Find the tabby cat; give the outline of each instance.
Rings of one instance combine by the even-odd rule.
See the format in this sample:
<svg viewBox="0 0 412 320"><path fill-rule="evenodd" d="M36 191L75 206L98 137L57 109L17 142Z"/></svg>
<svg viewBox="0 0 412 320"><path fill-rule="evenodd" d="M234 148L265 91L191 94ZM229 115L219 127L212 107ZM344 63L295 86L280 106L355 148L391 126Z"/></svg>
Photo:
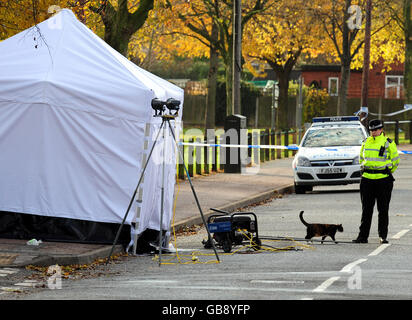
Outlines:
<svg viewBox="0 0 412 320"><path fill-rule="evenodd" d="M335 235L337 231L342 232L343 232L343 228L342 224L336 225L338 224L328 224L312 223L308 223L303 219L303 215L304 211L301 211L299 215L300 219L305 226L307 227L307 234L305 238L305 239L309 240L314 237L318 237L322 236L322 240L321 243L324 243L323 242L327 236L331 237L333 241L337 242L335 239Z"/></svg>

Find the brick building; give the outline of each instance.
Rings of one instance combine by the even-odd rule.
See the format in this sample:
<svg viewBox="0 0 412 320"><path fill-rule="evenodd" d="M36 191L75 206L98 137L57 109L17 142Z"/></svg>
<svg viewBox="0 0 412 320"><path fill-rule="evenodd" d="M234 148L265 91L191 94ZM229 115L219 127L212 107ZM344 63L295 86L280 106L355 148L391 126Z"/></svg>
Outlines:
<svg viewBox="0 0 412 320"><path fill-rule="evenodd" d="M404 65L399 63L391 65L391 70L387 72L383 70L382 63L378 63L373 66L369 73L369 83L368 98L374 98L395 99L404 99L403 84L403 79ZM337 96L340 82L340 65L303 65L301 68L301 74L304 80L304 83L307 87L312 85L319 88L326 88L331 96ZM348 98L361 98L362 82L362 70L351 70L348 92Z"/></svg>

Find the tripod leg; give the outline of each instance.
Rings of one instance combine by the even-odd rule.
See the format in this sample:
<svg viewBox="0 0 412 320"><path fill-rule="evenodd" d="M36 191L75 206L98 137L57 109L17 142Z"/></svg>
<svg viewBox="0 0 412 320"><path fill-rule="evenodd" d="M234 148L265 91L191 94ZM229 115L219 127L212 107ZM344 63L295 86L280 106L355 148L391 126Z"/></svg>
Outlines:
<svg viewBox="0 0 412 320"><path fill-rule="evenodd" d="M211 243L216 257L219 262L220 262L219 256L218 255L212 238L209 230L204 216L198 199L197 195L195 191L186 166L184 163L184 159L182 154L179 148L174 132L170 122L168 122L170 130L172 134L173 139L177 147L180 157L182 160L183 164L189 183L196 202L198 208L204 225L207 231L208 237L209 242Z"/></svg>
<svg viewBox="0 0 412 320"><path fill-rule="evenodd" d="M116 245L122 229L129 212L131 207L133 203L133 201L137 193L139 187L142 181L148 164L151 157L157 141L161 131L164 125L164 121L162 123L157 134L152 147L149 154L140 177L137 185L132 196L125 214L121 224L118 230L112 247L109 256L107 257L106 264L107 265L113 253L115 245Z"/></svg>
<svg viewBox="0 0 412 320"><path fill-rule="evenodd" d="M163 152L162 173L162 177L161 198L161 202L160 217L159 238L159 268L161 265L163 235L163 229L164 199L164 187L165 173L166 149L165 151L166 143L166 124L163 128ZM163 124L165 120L166 121L167 120L163 119Z"/></svg>

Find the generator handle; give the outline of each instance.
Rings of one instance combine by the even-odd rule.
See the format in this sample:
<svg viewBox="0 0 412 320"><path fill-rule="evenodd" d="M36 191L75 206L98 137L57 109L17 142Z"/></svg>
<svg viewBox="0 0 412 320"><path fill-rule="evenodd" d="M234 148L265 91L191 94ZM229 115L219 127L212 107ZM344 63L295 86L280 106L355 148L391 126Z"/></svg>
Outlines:
<svg viewBox="0 0 412 320"><path fill-rule="evenodd" d="M207 223L209 224L212 218L223 216L227 215L225 214L213 214L215 215L210 215L208 218Z"/></svg>
<svg viewBox="0 0 412 320"><path fill-rule="evenodd" d="M236 212L231 214L231 223L233 226L233 217L236 215L253 215L254 217L256 232L255 232L256 234L257 239L259 237L258 234L258 230L257 217L255 213L253 212Z"/></svg>

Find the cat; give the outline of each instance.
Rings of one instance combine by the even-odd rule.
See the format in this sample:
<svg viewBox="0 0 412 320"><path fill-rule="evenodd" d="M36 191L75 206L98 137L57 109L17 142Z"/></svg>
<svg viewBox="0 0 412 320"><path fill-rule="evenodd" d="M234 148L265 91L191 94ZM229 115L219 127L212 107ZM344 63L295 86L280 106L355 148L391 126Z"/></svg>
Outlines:
<svg viewBox="0 0 412 320"><path fill-rule="evenodd" d="M342 232L343 232L343 228L342 224L336 225L338 224L328 224L312 223L308 223L303 219L303 215L304 211L301 211L299 215L300 219L305 226L307 227L307 234L305 238L307 240L309 240L314 237L318 237L322 236L321 244L322 243L323 245L323 242L327 236L331 237L333 241L337 242L335 239L335 235L337 231Z"/></svg>

